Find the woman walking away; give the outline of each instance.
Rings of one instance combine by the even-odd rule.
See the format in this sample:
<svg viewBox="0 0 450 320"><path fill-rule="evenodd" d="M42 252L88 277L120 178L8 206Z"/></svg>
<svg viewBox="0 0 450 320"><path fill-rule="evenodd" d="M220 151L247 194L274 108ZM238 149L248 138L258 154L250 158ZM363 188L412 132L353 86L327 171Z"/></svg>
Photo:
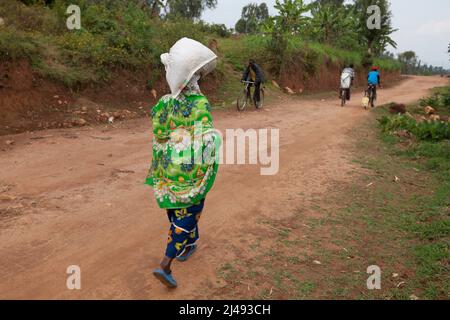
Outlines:
<svg viewBox="0 0 450 320"><path fill-rule="evenodd" d="M160 56L166 70L166 78L172 93L162 98L152 110L152 120L154 133L153 146L153 160L146 183L154 188L155 197L160 208L167 210L167 215L171 224L166 252L159 268L153 271L154 276L171 289L177 287L177 283L172 274L171 266L174 259L184 263L197 251L197 242L199 238L198 223L204 207L206 196L213 186L218 170L218 157L221 140L214 128L211 115L211 107L207 99L200 91L198 81L216 68L217 57L212 51L200 43L184 37L174 45L169 52Z"/></svg>

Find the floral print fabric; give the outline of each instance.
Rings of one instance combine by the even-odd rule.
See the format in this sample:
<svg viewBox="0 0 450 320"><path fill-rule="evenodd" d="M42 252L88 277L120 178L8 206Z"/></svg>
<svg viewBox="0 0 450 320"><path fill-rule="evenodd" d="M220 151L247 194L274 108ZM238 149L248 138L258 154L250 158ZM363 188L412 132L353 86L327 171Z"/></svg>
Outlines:
<svg viewBox="0 0 450 320"><path fill-rule="evenodd" d="M152 110L152 118L154 135L153 142L153 161L146 182L149 185L153 186L156 199L161 209L175 209L188 208L201 202L213 186L218 170L218 150L221 140L214 128L211 115L211 107L206 97L194 91L186 90L183 95L176 99L169 95L162 98Z"/></svg>

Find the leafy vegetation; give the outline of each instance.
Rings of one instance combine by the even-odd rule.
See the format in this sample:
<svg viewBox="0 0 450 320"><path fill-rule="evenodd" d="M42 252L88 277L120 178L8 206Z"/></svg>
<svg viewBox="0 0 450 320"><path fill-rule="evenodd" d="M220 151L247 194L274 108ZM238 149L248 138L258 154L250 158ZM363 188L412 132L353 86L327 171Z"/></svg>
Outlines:
<svg viewBox="0 0 450 320"><path fill-rule="evenodd" d="M356 31L357 20L354 14L355 4L345 4L341 1L318 1L308 4L302 0L278 0L275 7L278 11L277 15L269 17L267 4L249 4L244 8L236 29L246 36L232 36L232 31L224 25L206 23L198 19L205 8L215 8L217 0L195 0L189 1L161 0L76 0L26 1L6 0L0 4L0 16L5 17L5 24L0 31L0 57L7 59L28 59L34 69L46 77L59 81L72 88L87 84L108 82L117 70L124 69L133 72L147 72L150 86L161 76L164 71L159 61L160 54L167 51L174 42L182 37L189 37L208 45L212 39L218 40L221 57L236 70L240 71L249 58L258 58L258 62L263 65L270 75L277 76L293 63L302 63L307 75L312 75L325 60L341 66L350 63L360 66L367 64L367 44L359 40ZM82 13L82 30L68 31L66 27L67 6L73 3L79 5ZM396 70L401 66L391 58L375 54L370 60L386 70ZM339 21L339 28L330 26ZM231 71L222 67L222 71Z"/></svg>
<svg viewBox="0 0 450 320"><path fill-rule="evenodd" d="M403 115L398 115L394 116L383 116L379 121L385 133L391 133L395 132L399 130L405 130L412 134L416 137L421 140L429 140L438 141L450 138L450 133L449 126L448 122L438 121L428 121L418 122L413 118Z"/></svg>
<svg viewBox="0 0 450 320"><path fill-rule="evenodd" d="M383 116L379 121L381 127L384 133L389 134L393 134L400 130L405 130L420 140L426 141L427 140L435 141L448 140L450 139L450 132L449 123L446 121L433 120L421 121L417 121L410 113L405 115L387 116ZM422 108L428 106L433 107L439 114L445 116L450 113L450 87L436 88L433 95L424 98L419 101L419 108L409 108L412 113L416 112L422 115Z"/></svg>
<svg viewBox="0 0 450 320"><path fill-rule="evenodd" d="M154 79L162 72L158 57L167 50L180 38L186 36L207 44L211 26L204 24L194 24L189 19L181 18L171 21L153 19L134 1L111 1L108 6L106 1L93 2L86 0L80 0L79 4L82 11L82 29L68 32L65 28L66 8L71 1L55 0L52 9L39 6L28 7L12 0L6 0L0 7L0 15L8 17L6 29L0 31L0 56L11 59L28 58L35 69L45 75L60 81L71 87L86 83L108 81L115 69L120 68L134 71L152 68ZM24 17L32 17L24 23ZM41 14L48 18L41 19Z"/></svg>
<svg viewBox="0 0 450 320"><path fill-rule="evenodd" d="M269 12L268 7L266 3L258 4L251 3L243 8L241 17L236 24L235 28L236 32L243 34L252 34L260 32L263 25L269 17Z"/></svg>
<svg viewBox="0 0 450 320"><path fill-rule="evenodd" d="M181 17L186 18L191 20L200 18L202 13L206 9L214 9L217 5L217 0L192 0L188 1L182 0L144 0L140 2L141 7L150 7L153 16L158 15L163 15L167 18L176 18Z"/></svg>
<svg viewBox="0 0 450 320"><path fill-rule="evenodd" d="M450 200L448 196L450 192L450 145L447 122L424 123L421 127L406 118L397 116L381 122L383 140L392 154L400 159L399 164L409 171L411 167L423 176L432 175L425 186L421 185L420 188L430 188L428 194L423 194L412 199L407 214L401 223L403 228L414 235L420 241L412 248L417 264L416 274L413 281L415 286L422 288L424 297L429 299L448 298L448 277L449 269L448 264L450 244L449 240L450 234L450 227L449 212ZM435 94L430 98L423 99L420 103L432 102L433 106L450 111L450 102L445 99L435 99L441 92L445 97L449 92L450 87L435 89ZM393 136L391 130L385 130L391 127L409 130L419 139L404 143L411 138ZM413 112L418 109L411 106L410 110ZM388 113L381 108L380 113Z"/></svg>
<svg viewBox="0 0 450 320"><path fill-rule="evenodd" d="M422 62L414 51L406 51L398 55L398 59L401 64L402 73L406 74L410 74L429 75L440 74L442 75L450 72L442 67L436 67Z"/></svg>
<svg viewBox="0 0 450 320"><path fill-rule="evenodd" d="M438 113L445 115L450 115L450 87L443 87L434 89L434 93L430 96L424 98L419 101L419 105L423 107L428 106L435 108Z"/></svg>

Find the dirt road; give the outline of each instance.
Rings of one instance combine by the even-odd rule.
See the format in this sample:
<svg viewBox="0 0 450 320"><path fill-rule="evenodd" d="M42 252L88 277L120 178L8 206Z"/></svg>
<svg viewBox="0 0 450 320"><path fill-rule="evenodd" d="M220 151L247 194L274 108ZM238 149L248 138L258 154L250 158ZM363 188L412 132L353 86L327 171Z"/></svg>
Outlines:
<svg viewBox="0 0 450 320"><path fill-rule="evenodd" d="M0 146L6 146L5 140L14 140L15 144L0 152L0 299L178 299L221 298L213 293L228 284L217 276L217 271L224 263L253 253L249 243L253 226L262 217L286 217L297 204L310 202L313 197L324 196L330 181L351 179L348 173L352 168L351 155L347 151L349 130L369 114L358 106L362 95L356 93L350 106L340 109L338 99L317 100L282 97L277 105L271 105L259 112L251 111L241 114L231 111L220 111L215 114L215 125L223 132L228 128L281 128L280 171L277 176L260 176L258 166L222 166L215 187L208 198L205 212L200 225L201 241L199 253L186 264L176 264L173 269L181 287L172 292L166 289L151 276L152 268L158 264L165 247L168 224L165 213L157 208L150 188L143 184L149 165L151 154L151 128L147 119L122 123L114 127L104 127L38 132L0 138ZM412 102L426 95L429 88L446 84L446 80L435 77L410 77L395 87L380 91L380 104L392 101L401 103ZM69 291L66 286L66 268L71 265L80 265L82 290Z"/></svg>

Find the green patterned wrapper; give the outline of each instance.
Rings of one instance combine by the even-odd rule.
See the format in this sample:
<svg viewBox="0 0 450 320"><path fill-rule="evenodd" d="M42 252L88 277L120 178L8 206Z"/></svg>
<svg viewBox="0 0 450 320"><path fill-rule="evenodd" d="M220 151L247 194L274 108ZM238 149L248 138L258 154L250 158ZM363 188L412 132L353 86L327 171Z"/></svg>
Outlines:
<svg viewBox="0 0 450 320"><path fill-rule="evenodd" d="M163 97L152 109L153 137L153 159L146 183L154 188L155 197L161 209L176 209L187 208L197 204L204 199L213 186L217 174L219 163L218 158L221 141L220 136L214 128L211 113L211 107L205 96L197 94L188 94L176 99L170 96Z"/></svg>

